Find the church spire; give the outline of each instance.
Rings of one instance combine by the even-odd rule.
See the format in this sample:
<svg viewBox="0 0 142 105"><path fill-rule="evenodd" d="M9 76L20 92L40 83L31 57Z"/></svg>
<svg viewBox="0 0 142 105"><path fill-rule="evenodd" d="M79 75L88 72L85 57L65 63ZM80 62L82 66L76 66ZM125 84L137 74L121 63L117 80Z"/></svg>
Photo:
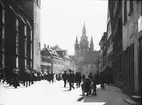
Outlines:
<svg viewBox="0 0 142 105"><path fill-rule="evenodd" d="M82 32L82 36L86 36L86 32L85 23L84 23Z"/></svg>
<svg viewBox="0 0 142 105"><path fill-rule="evenodd" d="M76 44L78 44L78 39L76 35Z"/></svg>
<svg viewBox="0 0 142 105"><path fill-rule="evenodd" d="M94 48L93 39L91 35L90 47L90 51L91 49L93 52Z"/></svg>

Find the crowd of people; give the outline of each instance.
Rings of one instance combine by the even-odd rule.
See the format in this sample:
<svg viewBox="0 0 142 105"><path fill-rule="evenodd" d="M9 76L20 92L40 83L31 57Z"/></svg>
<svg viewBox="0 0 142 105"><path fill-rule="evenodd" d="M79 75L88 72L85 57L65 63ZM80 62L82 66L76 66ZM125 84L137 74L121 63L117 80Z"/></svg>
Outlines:
<svg viewBox="0 0 142 105"><path fill-rule="evenodd" d="M81 87L83 95L86 93L88 93L85 95L87 95L91 94L96 95L96 87L98 86L95 86L100 84L102 89L105 89L105 84L110 85L114 84L113 83L113 77L112 72L107 72L105 72L109 70L110 71L111 71L111 68L109 67L107 67L105 71L94 73L93 75L90 71L89 75L81 74L83 73L79 72L73 73L75 72L70 69L68 70L70 71L64 71L63 75L62 73L62 78L64 82L64 87L66 87L66 84L69 83L69 90L71 90L75 88L74 84L76 84L76 88Z"/></svg>
<svg viewBox="0 0 142 105"><path fill-rule="evenodd" d="M44 73L40 71L34 70L31 71L28 69L21 71L18 69L14 67L13 66L12 70L6 70L6 67L5 70L2 68L0 68L0 83L5 83L5 81L8 85L9 83L9 86L12 86L16 88L22 84L22 85L27 87L32 85L33 83L34 85L34 82L42 80L46 80L53 83L54 77L54 76L53 72Z"/></svg>
<svg viewBox="0 0 142 105"><path fill-rule="evenodd" d="M35 70L31 71L27 69L23 71L19 72L20 70L13 67L11 71L9 70L5 70L4 72L4 69L0 68L0 83L3 82L3 83L6 82L10 86L14 86L16 88L22 84L27 87L33 84L34 84L34 82L42 80L46 80L50 82L48 83L53 83L55 79L54 76L56 77L56 80L63 80L64 84L64 87L66 87L68 82L69 86L69 90L70 90L81 87L83 95L86 93L87 93L87 95L91 94L96 95L96 85L101 84L102 89L105 89L105 85L104 84L110 85L113 84L113 77L112 72L107 72L112 70L111 69L113 68L107 67L105 71L99 72L92 74L91 71L89 75L82 74L81 72L76 72L76 73L72 70L70 69L66 71L63 72L65 73L61 73L57 74L53 73L53 71L47 72L42 73L41 71L37 71ZM76 85L76 86L74 85L75 83Z"/></svg>

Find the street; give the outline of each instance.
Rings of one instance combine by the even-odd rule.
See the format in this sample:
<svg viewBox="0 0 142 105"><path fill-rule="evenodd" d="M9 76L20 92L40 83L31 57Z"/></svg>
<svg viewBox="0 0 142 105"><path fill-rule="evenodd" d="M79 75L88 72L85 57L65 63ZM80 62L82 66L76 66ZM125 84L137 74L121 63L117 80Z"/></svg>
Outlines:
<svg viewBox="0 0 142 105"><path fill-rule="evenodd" d="M109 86L110 87L106 86L106 90L99 89L99 85L97 91L97 96L91 96L83 97L81 94L81 88L75 88L74 90L68 91L68 85L65 89L63 86L63 81L54 82L53 84L43 80L44 81L39 81L27 88L23 86L18 87L18 89L13 89L15 88L11 87L5 85L1 86L0 95L0 105L58 105L83 105L81 104L88 105L130 105L125 102L124 101L125 98L129 98L127 96L121 93L121 92L122 91L117 88Z"/></svg>

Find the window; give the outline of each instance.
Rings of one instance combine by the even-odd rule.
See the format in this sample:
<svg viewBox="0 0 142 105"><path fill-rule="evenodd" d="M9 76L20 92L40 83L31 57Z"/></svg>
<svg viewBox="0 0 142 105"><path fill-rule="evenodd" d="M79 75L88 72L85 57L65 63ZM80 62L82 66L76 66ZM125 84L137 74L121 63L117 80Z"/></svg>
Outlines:
<svg viewBox="0 0 142 105"><path fill-rule="evenodd" d="M31 48L30 47L31 51L29 52L31 52L30 59L32 59L32 53L33 55L32 48L32 43L30 44Z"/></svg>
<svg viewBox="0 0 142 105"><path fill-rule="evenodd" d="M18 31L19 22L17 18L16 21L16 31Z"/></svg>
<svg viewBox="0 0 142 105"><path fill-rule="evenodd" d="M0 8L0 48L3 52L4 48L4 30L5 16L5 10L2 8Z"/></svg>
<svg viewBox="0 0 142 105"><path fill-rule="evenodd" d="M6 10L2 9L2 22L4 25L5 21L5 11Z"/></svg>
<svg viewBox="0 0 142 105"><path fill-rule="evenodd" d="M32 29L30 32L30 41L34 40L32 38Z"/></svg>
<svg viewBox="0 0 142 105"><path fill-rule="evenodd" d="M124 8L123 13L123 23L124 25L127 20L127 0L126 0L122 3L124 3L123 10Z"/></svg>
<svg viewBox="0 0 142 105"><path fill-rule="evenodd" d="M25 70L27 67L27 60L25 58Z"/></svg>
<svg viewBox="0 0 142 105"><path fill-rule="evenodd" d="M19 59L20 58L16 57L16 68L20 68L18 67L19 65Z"/></svg>
<svg viewBox="0 0 142 105"><path fill-rule="evenodd" d="M130 16L133 10L133 1L131 0L129 2L129 8L128 15Z"/></svg>
<svg viewBox="0 0 142 105"><path fill-rule="evenodd" d="M16 39L16 54L20 53L19 52L19 34L17 32Z"/></svg>
<svg viewBox="0 0 142 105"><path fill-rule="evenodd" d="M32 61L30 61L30 68L32 68Z"/></svg>
<svg viewBox="0 0 142 105"><path fill-rule="evenodd" d="M4 66L5 59L4 58L4 52L2 55L2 66Z"/></svg>
<svg viewBox="0 0 142 105"><path fill-rule="evenodd" d="M24 29L24 35L27 36L27 28L25 24Z"/></svg>
<svg viewBox="0 0 142 105"><path fill-rule="evenodd" d="M25 58L27 55L27 41L25 39L25 46L24 44L25 50L24 48L25 52Z"/></svg>
<svg viewBox="0 0 142 105"><path fill-rule="evenodd" d="M2 62L1 61L3 61L2 58L2 53L0 52L0 68L2 66Z"/></svg>

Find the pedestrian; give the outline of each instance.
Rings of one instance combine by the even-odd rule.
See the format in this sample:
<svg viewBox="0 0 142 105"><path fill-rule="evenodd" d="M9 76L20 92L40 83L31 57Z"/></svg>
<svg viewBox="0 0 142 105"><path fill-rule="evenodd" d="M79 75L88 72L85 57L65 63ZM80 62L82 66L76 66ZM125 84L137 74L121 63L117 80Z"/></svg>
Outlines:
<svg viewBox="0 0 142 105"><path fill-rule="evenodd" d="M16 89L17 87L18 85L19 87L19 83L18 76L19 78L18 68L17 70L14 66L13 68L13 72L12 76L13 80L13 85Z"/></svg>
<svg viewBox="0 0 142 105"><path fill-rule="evenodd" d="M73 70L72 72L70 68L69 71L68 79L69 83L69 89L70 91L73 87L74 90L74 77Z"/></svg>
<svg viewBox="0 0 142 105"><path fill-rule="evenodd" d="M82 74L82 81L85 81L86 77L86 75L84 74Z"/></svg>
<svg viewBox="0 0 142 105"><path fill-rule="evenodd" d="M54 74L55 73L51 72L51 78L52 84L54 81Z"/></svg>
<svg viewBox="0 0 142 105"><path fill-rule="evenodd" d="M100 78L101 82L100 80L102 89L105 89L105 84L104 86L105 82L105 75L103 70L100 74Z"/></svg>
<svg viewBox="0 0 142 105"><path fill-rule="evenodd" d="M91 82L89 77L86 77L86 78L81 85L82 90L82 94L85 95L86 92L87 94L86 93L87 97L91 92Z"/></svg>
<svg viewBox="0 0 142 105"><path fill-rule="evenodd" d="M67 78L67 74L65 70L62 76L62 78L64 82L64 87L66 87Z"/></svg>
<svg viewBox="0 0 142 105"><path fill-rule="evenodd" d="M93 77L91 72L90 72L88 77L92 80Z"/></svg>
<svg viewBox="0 0 142 105"><path fill-rule="evenodd" d="M91 84L91 88L93 91L93 93L91 94L96 95L96 87L97 89L96 83L95 76L93 76Z"/></svg>

